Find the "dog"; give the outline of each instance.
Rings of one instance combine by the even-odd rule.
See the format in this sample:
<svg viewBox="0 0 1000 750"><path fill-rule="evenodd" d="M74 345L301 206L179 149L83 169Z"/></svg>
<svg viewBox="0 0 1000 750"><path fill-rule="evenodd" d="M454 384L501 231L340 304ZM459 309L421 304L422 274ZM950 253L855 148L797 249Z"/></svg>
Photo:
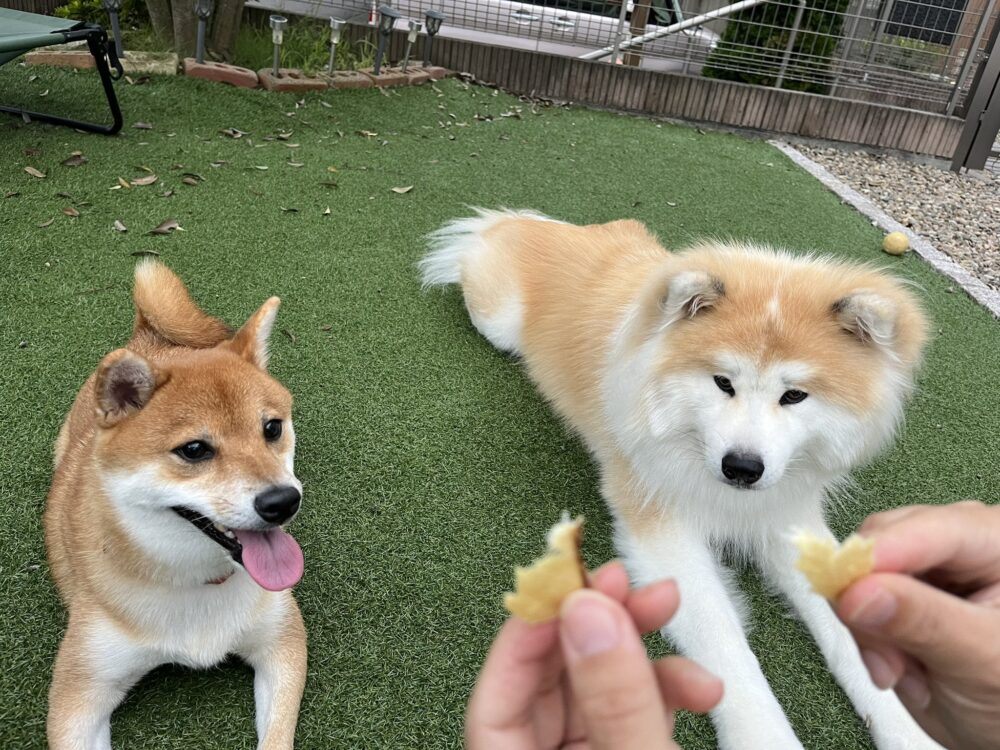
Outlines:
<svg viewBox="0 0 1000 750"><path fill-rule="evenodd" d="M832 538L824 519L824 497L847 480L849 472L890 444L901 421L927 334L928 322L908 286L871 267L787 253L740 243L705 243L671 254L638 222L629 220L579 227L527 211L479 211L476 216L450 222L435 233L420 266L424 286L460 284L471 324L497 348L520 358L544 399L581 439L600 468L602 494L613 516L617 549L638 586L672 575L680 587L683 605L663 632L681 651L724 679L725 695L712 715L720 747L729 750L784 750L801 746L746 640L742 602L718 556L724 549L757 563L764 577L786 597L813 635L832 672L870 729L879 750L936 748L891 692L879 691L870 680L852 637L795 568L794 529Z"/></svg>
<svg viewBox="0 0 1000 750"><path fill-rule="evenodd" d="M306 672L306 636L300 612L290 590L303 574L303 554L297 542L281 528L299 510L302 487L293 470L295 440L289 392L267 373L268 341L280 300L269 298L237 332L198 309L180 280L163 265L146 259L136 267L133 297L137 314L128 345L105 356L79 393L56 441L53 480L44 516L47 553L54 582L68 610L68 624L54 664L47 723L49 746L54 750L110 750L110 715L141 676L165 662L207 668L236 653L255 670L256 726L261 750L291 749Z"/></svg>

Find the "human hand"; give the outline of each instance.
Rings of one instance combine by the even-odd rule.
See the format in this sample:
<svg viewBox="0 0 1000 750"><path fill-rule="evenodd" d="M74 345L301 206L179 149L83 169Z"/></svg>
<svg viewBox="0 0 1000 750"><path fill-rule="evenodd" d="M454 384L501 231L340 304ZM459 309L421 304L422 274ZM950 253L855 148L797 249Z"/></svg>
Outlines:
<svg viewBox="0 0 1000 750"><path fill-rule="evenodd" d="M862 526L859 533L875 540L875 571L848 588L837 600L836 613L854 634L874 683L882 689L892 688L927 733L946 747L977 750L996 747L1000 737L1000 509L972 501L946 506L913 506L873 515Z"/></svg>
<svg viewBox="0 0 1000 750"><path fill-rule="evenodd" d="M721 699L723 683L690 660L672 655L651 663L639 634L659 629L673 616L680 601L676 585L669 580L631 591L623 565L613 561L591 575L588 589L572 593L563 603L560 620L532 626L512 616L501 628L481 671L467 709L465 735L468 750L547 750L554 747L581 750L676 748L672 740L673 712L680 708L701 712L709 710Z"/></svg>

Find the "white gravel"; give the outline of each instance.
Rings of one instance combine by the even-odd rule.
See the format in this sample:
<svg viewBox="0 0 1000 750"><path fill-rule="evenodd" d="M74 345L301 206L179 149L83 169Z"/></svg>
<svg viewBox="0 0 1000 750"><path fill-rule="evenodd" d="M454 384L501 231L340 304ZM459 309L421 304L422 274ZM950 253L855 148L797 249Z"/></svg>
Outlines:
<svg viewBox="0 0 1000 750"><path fill-rule="evenodd" d="M922 236L989 287L1000 291L1000 174L988 172L962 175L896 157L796 145L797 149L866 197L892 217Z"/></svg>

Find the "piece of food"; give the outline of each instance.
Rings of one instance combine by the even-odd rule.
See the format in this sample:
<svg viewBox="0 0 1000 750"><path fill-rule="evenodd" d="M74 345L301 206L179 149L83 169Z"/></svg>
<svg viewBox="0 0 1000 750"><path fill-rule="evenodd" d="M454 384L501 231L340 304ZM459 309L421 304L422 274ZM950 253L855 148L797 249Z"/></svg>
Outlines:
<svg viewBox="0 0 1000 750"><path fill-rule="evenodd" d="M800 553L796 566L808 579L814 591L830 600L834 600L851 584L871 572L874 567L874 541L853 534L840 545L833 539L825 539L803 532L796 536L794 541Z"/></svg>
<svg viewBox="0 0 1000 750"><path fill-rule="evenodd" d="M902 232L896 231L886 235L883 241L883 249L886 253L894 255L902 255L909 249L909 240L906 234Z"/></svg>
<svg viewBox="0 0 1000 750"><path fill-rule="evenodd" d="M528 568L515 567L516 592L505 594L504 605L508 612L531 624L537 624L557 617L563 599L573 591L584 587L586 572L580 556L580 546L582 539L583 518L571 519L565 513L562 520L554 525L547 534L547 553Z"/></svg>

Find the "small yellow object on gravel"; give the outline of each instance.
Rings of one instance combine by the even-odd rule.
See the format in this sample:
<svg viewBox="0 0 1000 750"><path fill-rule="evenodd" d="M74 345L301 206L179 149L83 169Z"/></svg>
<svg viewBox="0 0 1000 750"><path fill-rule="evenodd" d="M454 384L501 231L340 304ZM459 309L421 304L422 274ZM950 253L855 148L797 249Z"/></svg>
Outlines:
<svg viewBox="0 0 1000 750"><path fill-rule="evenodd" d="M887 253L893 255L903 255L909 248L909 240L906 234L902 232L896 231L886 235L883 241L883 250Z"/></svg>
<svg viewBox="0 0 1000 750"><path fill-rule="evenodd" d="M562 600L572 592L585 586L585 570L580 555L582 535L583 517L570 521L567 513L563 519L549 530L547 537L548 551L529 568L515 567L516 592L505 594L504 606L510 613L531 624L542 623L558 616Z"/></svg>
<svg viewBox="0 0 1000 750"><path fill-rule="evenodd" d="M806 576L815 592L833 601L848 587L857 580L870 573L874 567L874 540L866 539L857 535L850 536L842 545L838 545L834 539L823 539L804 532L797 535L794 541L801 554L795 566Z"/></svg>

